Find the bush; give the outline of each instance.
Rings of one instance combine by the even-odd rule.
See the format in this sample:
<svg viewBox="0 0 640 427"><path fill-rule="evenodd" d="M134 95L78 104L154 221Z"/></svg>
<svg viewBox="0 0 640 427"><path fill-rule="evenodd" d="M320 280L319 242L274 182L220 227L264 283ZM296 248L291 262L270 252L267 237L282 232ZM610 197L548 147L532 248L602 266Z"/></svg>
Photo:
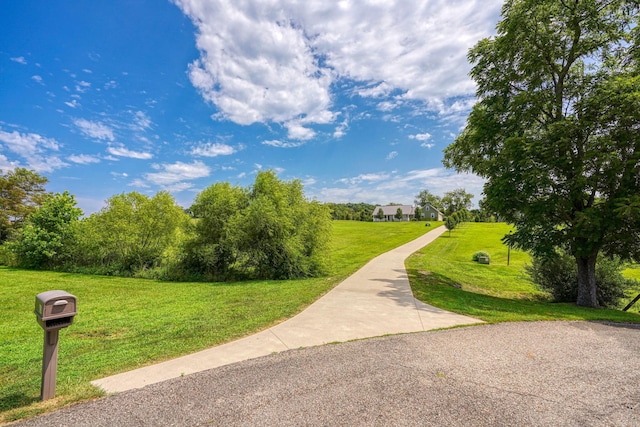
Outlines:
<svg viewBox="0 0 640 427"><path fill-rule="evenodd" d="M82 214L82 210L76 207L75 197L66 191L62 194L58 193L48 196L42 205L29 215L16 240L10 243L9 247L13 252L19 266L29 268L52 268L64 264L70 256L71 250L75 243L76 227L79 218Z"/></svg>
<svg viewBox="0 0 640 427"><path fill-rule="evenodd" d="M487 252L483 251L479 251L475 253L474 253L472 257L472 261L477 262L481 261L480 260L480 258L486 258L489 262L490 260L490 256Z"/></svg>
<svg viewBox="0 0 640 427"><path fill-rule="evenodd" d="M234 278L287 279L319 276L328 271L328 255L331 230L331 214L328 207L317 202L305 199L301 181L281 181L273 171L259 172L253 187L245 189L225 183L213 184L198 195L191 209L196 219L194 237L185 245L186 249L180 267L186 276L198 276L218 280Z"/></svg>
<svg viewBox="0 0 640 427"><path fill-rule="evenodd" d="M0 244L0 265L5 266L10 266L15 265L16 261L12 251L9 248L6 244Z"/></svg>
<svg viewBox="0 0 640 427"><path fill-rule="evenodd" d="M525 268L531 280L538 288L551 294L554 302L576 302L578 282L577 275L577 266L575 260L572 256L562 253L548 258L534 257L531 265ZM596 276L597 296L599 305L604 307L615 308L619 307L620 299L625 297L625 290L634 285L635 280L624 278L622 274L623 263L616 259L610 259L599 255L596 266Z"/></svg>
<svg viewBox="0 0 640 427"><path fill-rule="evenodd" d="M104 208L81 221L73 262L74 267L85 267L98 273L131 276L159 266L165 261L167 252L180 243L191 218L176 204L172 196L166 192L160 192L151 197L134 192L114 196L108 199Z"/></svg>

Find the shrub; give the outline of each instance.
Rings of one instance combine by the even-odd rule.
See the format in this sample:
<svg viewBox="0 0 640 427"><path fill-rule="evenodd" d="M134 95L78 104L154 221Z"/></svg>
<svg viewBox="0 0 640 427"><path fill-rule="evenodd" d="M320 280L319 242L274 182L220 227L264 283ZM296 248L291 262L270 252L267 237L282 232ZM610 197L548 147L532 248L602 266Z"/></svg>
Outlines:
<svg viewBox="0 0 640 427"><path fill-rule="evenodd" d="M490 261L490 256L487 252L483 251L479 251L475 253L474 253L472 257L472 261L477 262L481 261L480 260L480 258L485 258Z"/></svg>
<svg viewBox="0 0 640 427"><path fill-rule="evenodd" d="M13 251L18 265L27 268L51 268L61 265L69 258L72 248L75 243L76 227L79 218L82 214L82 210L76 207L75 197L66 191L63 194L58 193L48 196L42 205L29 215L24 225L20 231L17 240L9 244L9 248Z"/></svg>
<svg viewBox="0 0 640 427"><path fill-rule="evenodd" d="M167 192L160 192L151 197L135 192L113 196L108 199L104 208L81 221L74 259L74 266L87 267L97 272L103 271L107 274L132 276L137 272L158 267L163 261L163 257L172 246L180 244L183 233L189 222L189 217Z"/></svg>
<svg viewBox="0 0 640 427"><path fill-rule="evenodd" d="M197 196L191 210L196 218L195 235L187 244L181 267L185 274L220 280L236 277L267 279L286 279L318 276L329 270L327 265L331 228L331 214L328 207L315 201L310 202L304 196L301 181L281 181L273 171L259 172L253 187L245 189L225 183L213 184Z"/></svg>
<svg viewBox="0 0 640 427"><path fill-rule="evenodd" d="M531 280L538 288L551 294L554 302L576 302L578 285L576 261L573 257L564 253L548 257L533 257L531 265L525 268ZM635 284L635 280L624 278L622 274L623 263L619 260L607 258L599 255L596 266L596 275L597 297L599 306L614 308L619 307L620 299L625 297L624 291Z"/></svg>
<svg viewBox="0 0 640 427"><path fill-rule="evenodd" d="M7 266L11 266L15 264L16 263L15 258L12 251L9 248L7 244L0 244L0 265Z"/></svg>

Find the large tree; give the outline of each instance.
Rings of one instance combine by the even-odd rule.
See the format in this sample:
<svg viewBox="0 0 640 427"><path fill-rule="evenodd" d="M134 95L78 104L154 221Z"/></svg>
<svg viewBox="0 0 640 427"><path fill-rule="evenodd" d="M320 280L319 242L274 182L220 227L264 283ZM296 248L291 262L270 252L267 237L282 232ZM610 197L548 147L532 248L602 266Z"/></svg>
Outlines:
<svg viewBox="0 0 640 427"><path fill-rule="evenodd" d="M597 307L595 265L599 252L640 260L640 79L638 75L638 0L509 0L504 4L496 36L482 40L469 52L469 59L474 64L471 74L476 83L479 102L475 105L461 134L445 151L444 165L473 172L487 179L484 189L487 208L517 226L517 231L504 238L513 246L532 251L535 255L551 255L561 248L575 258L578 271L578 305Z"/></svg>
<svg viewBox="0 0 640 427"><path fill-rule="evenodd" d="M121 274L130 274L142 269L159 266L164 252L179 240L180 235L189 220L188 216L168 192L162 191L151 197L135 192L116 195L108 199L104 208L82 221L80 230L78 262L90 266Z"/></svg>
<svg viewBox="0 0 640 427"><path fill-rule="evenodd" d="M21 227L26 217L44 202L47 196L44 186L48 181L46 177L44 177L33 171L23 168L17 168L4 174L0 171L0 243L10 238L13 233Z"/></svg>
<svg viewBox="0 0 640 427"><path fill-rule="evenodd" d="M10 246L16 255L17 261L20 266L31 268L48 268L64 264L68 259L76 242L75 240L76 226L80 217L83 213L81 209L77 207L75 197L66 191L66 192L49 195L42 205L29 215L16 240Z"/></svg>
<svg viewBox="0 0 640 427"><path fill-rule="evenodd" d="M193 273L207 275L211 277L224 278L235 261L237 256L232 237L235 231L230 225L231 220L248 206L249 200L249 192L241 187L231 185L225 181L211 185L196 196L194 203L190 209L196 219L195 224L195 236L185 247L185 266Z"/></svg>
<svg viewBox="0 0 640 427"><path fill-rule="evenodd" d="M473 194L467 193L464 188L457 188L444 194L441 200L442 206L444 210L446 215L450 215L456 212L463 210L467 210L471 209L472 205L471 199L473 198Z"/></svg>
<svg viewBox="0 0 640 427"><path fill-rule="evenodd" d="M443 210L442 202L442 198L438 196L433 194L427 189L420 192L416 197L414 201L415 204L422 207L429 205L432 207L441 211Z"/></svg>
<svg viewBox="0 0 640 427"><path fill-rule="evenodd" d="M259 172L249 192L249 202L246 208L232 219L230 226L234 233L232 237L240 254L244 268L257 277L265 279L286 279L316 276L326 271L332 225L329 208L315 201L309 201L305 198L302 184L299 180L281 181L273 170Z"/></svg>
<svg viewBox="0 0 640 427"><path fill-rule="evenodd" d="M184 267L190 272L214 279L225 279L236 274L264 279L284 279L316 276L326 271L331 230L331 214L328 206L305 198L301 181L281 181L273 171L262 171L257 174L254 185L247 189L224 183L213 184L197 196L191 210L196 218L195 236L187 245Z"/></svg>

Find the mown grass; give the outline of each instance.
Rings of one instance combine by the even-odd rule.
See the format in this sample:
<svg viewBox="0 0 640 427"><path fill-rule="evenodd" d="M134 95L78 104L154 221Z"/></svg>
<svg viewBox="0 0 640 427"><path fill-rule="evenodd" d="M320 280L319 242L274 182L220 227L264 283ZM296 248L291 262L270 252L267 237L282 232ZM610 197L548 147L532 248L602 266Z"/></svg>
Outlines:
<svg viewBox="0 0 640 427"><path fill-rule="evenodd" d="M623 275L628 278L636 280L636 284L632 287L626 291L626 299L624 303L625 305L631 302L636 297L640 294L640 265L636 264L632 264L623 271ZM632 311L636 311L640 310L640 301L638 301L628 310Z"/></svg>
<svg viewBox="0 0 640 427"><path fill-rule="evenodd" d="M294 315L374 257L415 238L430 230L421 223L369 223L335 221L331 258L332 276L313 279L284 281L260 281L229 283L175 283L147 280L0 268L0 300L4 302L0 315L0 422L6 422L58 408L68 403L99 396L101 392L89 384L91 380L182 355L238 338L265 328ZM59 357L56 398L46 402L39 402L43 332L37 324L33 313L35 297L39 292L60 288L77 296L79 313L72 326L60 332Z"/></svg>
<svg viewBox="0 0 640 427"><path fill-rule="evenodd" d="M497 223L467 223L452 232L450 236L446 233L428 246L417 252L407 259L406 265L414 295L423 302L446 310L478 318L488 322L550 320L595 320L625 322L640 322L640 317L637 313L600 309L596 310L579 307L573 304L550 303L545 293L541 292L528 280L523 267L530 261L527 253L510 250L510 262L507 266L508 249L500 240L509 230L509 225ZM491 254L491 264L483 265L472 261L472 255L479 250Z"/></svg>

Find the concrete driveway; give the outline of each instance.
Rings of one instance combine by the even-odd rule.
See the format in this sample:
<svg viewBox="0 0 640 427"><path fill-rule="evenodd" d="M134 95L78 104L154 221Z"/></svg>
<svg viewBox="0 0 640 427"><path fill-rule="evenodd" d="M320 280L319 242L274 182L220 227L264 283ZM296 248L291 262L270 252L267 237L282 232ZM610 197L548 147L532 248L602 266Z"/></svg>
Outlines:
<svg viewBox="0 0 640 427"><path fill-rule="evenodd" d="M266 330L236 341L165 362L93 381L93 384L111 393L137 388L200 371L274 353L298 348L386 335L422 331L481 322L479 320L449 312L420 302L413 297L403 261L414 252L432 242L445 231L445 227L439 227L408 243L375 258L295 317Z"/></svg>

